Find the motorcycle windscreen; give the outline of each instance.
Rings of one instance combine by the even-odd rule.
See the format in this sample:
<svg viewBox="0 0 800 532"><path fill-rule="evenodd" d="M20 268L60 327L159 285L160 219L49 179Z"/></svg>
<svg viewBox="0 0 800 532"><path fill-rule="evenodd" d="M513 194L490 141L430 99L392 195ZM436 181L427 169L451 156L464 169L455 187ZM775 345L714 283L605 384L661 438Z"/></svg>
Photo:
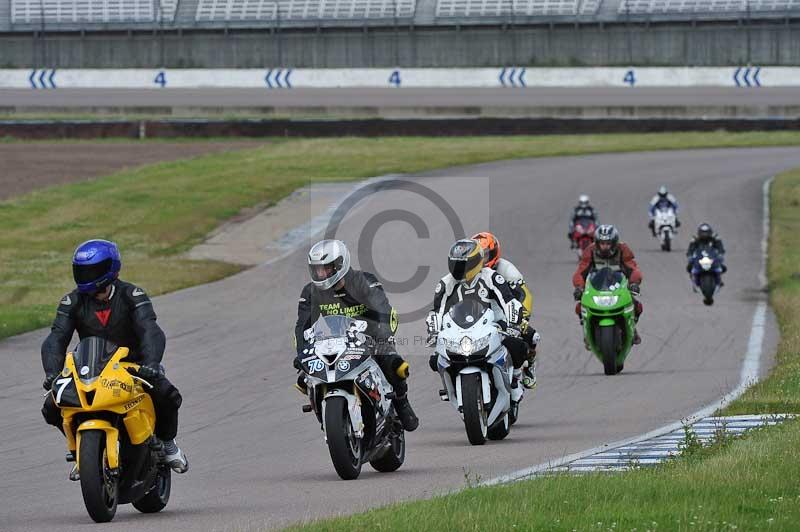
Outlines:
<svg viewBox="0 0 800 532"><path fill-rule="evenodd" d="M624 279L624 276L621 272L612 270L609 268L603 268L590 275L589 281L594 289L598 291L613 291L617 289Z"/></svg>
<svg viewBox="0 0 800 532"><path fill-rule="evenodd" d="M469 329L478 322L488 309L476 299L467 299L456 304L450 309L449 314L455 324L462 329Z"/></svg>
<svg viewBox="0 0 800 532"><path fill-rule="evenodd" d="M80 379L86 383L90 382L97 378L103 370L113 355L118 350L118 346L111 342L99 337L88 337L81 340L73 352L73 359Z"/></svg>
<svg viewBox="0 0 800 532"><path fill-rule="evenodd" d="M346 337L349 331L355 330L355 320L342 315L331 315L329 316L321 316L315 323L313 327L313 332L315 341L323 340L325 339Z"/></svg>

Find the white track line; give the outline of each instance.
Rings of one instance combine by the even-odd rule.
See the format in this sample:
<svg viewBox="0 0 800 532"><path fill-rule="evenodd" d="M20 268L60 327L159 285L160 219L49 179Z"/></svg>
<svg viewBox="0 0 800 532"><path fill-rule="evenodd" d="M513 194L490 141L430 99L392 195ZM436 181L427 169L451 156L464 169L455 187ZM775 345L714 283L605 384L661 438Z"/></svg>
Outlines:
<svg viewBox="0 0 800 532"><path fill-rule="evenodd" d="M747 351L740 373L740 380L737 387L713 403L685 418L654 430L631 438L605 444L569 455L485 481L482 485L494 485L526 479L546 470L559 467L571 462L620 447L659 437L696 422L711 415L737 398L750 386L758 381L760 361L764 340L767 306L767 300L759 301L754 312ZM758 277L762 290L767 288L766 270L770 225L770 190L774 177L770 177L764 183L762 189L762 220L761 265Z"/></svg>

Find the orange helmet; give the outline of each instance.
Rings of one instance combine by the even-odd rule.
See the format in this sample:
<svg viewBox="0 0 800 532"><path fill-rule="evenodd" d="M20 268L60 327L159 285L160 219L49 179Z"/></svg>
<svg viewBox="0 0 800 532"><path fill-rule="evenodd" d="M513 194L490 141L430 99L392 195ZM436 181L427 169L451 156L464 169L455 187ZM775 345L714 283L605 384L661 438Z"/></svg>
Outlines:
<svg viewBox="0 0 800 532"><path fill-rule="evenodd" d="M471 239L477 241L484 250L485 262L485 267L494 268L501 255L501 249L499 240L490 232L481 232L472 236Z"/></svg>

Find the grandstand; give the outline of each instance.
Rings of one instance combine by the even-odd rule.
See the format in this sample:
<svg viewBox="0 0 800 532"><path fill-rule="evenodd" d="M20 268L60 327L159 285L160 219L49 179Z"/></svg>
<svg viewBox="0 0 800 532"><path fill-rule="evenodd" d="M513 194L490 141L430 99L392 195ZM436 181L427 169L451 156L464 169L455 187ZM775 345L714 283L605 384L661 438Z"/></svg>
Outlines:
<svg viewBox="0 0 800 532"><path fill-rule="evenodd" d="M45 29L56 31L84 30L133 29L149 26L189 29L240 27L391 25L421 26L463 24L468 25L506 23L522 24L562 22L620 22L633 19L655 21L719 19L723 20L742 19L800 18L800 0L0 0L0 32L26 32Z"/></svg>

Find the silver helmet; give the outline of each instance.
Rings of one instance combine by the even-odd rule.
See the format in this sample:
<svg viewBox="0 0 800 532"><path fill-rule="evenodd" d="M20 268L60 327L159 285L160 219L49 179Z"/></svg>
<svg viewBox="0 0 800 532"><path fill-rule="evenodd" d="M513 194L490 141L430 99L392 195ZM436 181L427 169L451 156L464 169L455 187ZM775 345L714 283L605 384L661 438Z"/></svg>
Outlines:
<svg viewBox="0 0 800 532"><path fill-rule="evenodd" d="M337 240L322 240L313 245L308 254L308 265L311 278L315 286L322 290L327 290L335 286L346 274L350 268L350 254L344 242Z"/></svg>
<svg viewBox="0 0 800 532"><path fill-rule="evenodd" d="M590 201L590 197L585 194L581 194L583 195L580 195L578 200L579 206L583 207L587 207L589 205Z"/></svg>

